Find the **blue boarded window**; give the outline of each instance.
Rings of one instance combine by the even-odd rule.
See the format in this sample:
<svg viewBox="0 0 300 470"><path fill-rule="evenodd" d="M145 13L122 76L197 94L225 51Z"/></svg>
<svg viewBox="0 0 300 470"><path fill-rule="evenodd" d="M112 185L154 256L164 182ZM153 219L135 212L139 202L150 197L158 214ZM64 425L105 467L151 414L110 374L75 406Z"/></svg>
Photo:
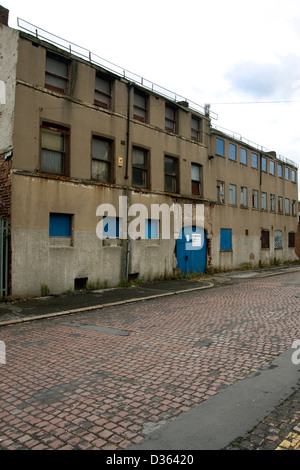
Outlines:
<svg viewBox="0 0 300 470"><path fill-rule="evenodd" d="M103 238L119 238L119 218L113 217L105 217L103 220Z"/></svg>
<svg viewBox="0 0 300 470"><path fill-rule="evenodd" d="M145 239L158 239L159 237L159 230L158 232L159 226L159 222L158 220L154 220L148 219L145 223Z"/></svg>
<svg viewBox="0 0 300 470"><path fill-rule="evenodd" d="M72 214L50 213L49 224L49 236L52 237L71 237L72 218Z"/></svg>
<svg viewBox="0 0 300 470"><path fill-rule="evenodd" d="M227 229L221 228L220 239L220 250L231 250L232 248L232 231L231 229Z"/></svg>
<svg viewBox="0 0 300 470"><path fill-rule="evenodd" d="M225 144L224 140L217 138L216 139L216 154L222 156L226 155L225 154Z"/></svg>

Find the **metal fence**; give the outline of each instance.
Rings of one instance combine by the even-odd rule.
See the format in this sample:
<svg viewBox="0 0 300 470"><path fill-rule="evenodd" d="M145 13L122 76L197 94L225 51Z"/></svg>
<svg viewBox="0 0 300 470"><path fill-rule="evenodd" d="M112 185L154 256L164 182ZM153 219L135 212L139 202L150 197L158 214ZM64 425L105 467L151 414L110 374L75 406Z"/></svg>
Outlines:
<svg viewBox="0 0 300 470"><path fill-rule="evenodd" d="M0 220L0 298L9 294L9 235L9 220Z"/></svg>

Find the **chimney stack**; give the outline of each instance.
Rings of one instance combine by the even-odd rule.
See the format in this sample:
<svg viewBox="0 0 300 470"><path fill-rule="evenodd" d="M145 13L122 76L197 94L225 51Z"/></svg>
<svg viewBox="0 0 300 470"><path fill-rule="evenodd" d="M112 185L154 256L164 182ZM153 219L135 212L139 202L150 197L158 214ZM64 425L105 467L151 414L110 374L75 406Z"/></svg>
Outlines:
<svg viewBox="0 0 300 470"><path fill-rule="evenodd" d="M4 25L8 26L8 24L9 10L0 5L0 23L4 24Z"/></svg>

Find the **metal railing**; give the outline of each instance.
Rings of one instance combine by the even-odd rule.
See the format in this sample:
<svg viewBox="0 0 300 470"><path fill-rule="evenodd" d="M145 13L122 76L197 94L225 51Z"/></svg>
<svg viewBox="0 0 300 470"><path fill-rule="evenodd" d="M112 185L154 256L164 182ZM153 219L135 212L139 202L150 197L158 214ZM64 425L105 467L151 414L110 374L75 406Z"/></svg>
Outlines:
<svg viewBox="0 0 300 470"><path fill-rule="evenodd" d="M18 27L34 36L38 39L51 43L51 44L63 49L69 53L84 59L97 66L102 67L109 71L126 80L135 83L152 92L177 103L184 102L188 102L190 110L206 115L207 110L206 105L202 106L155 83L144 78L101 57L87 49L72 42L51 33L24 20L20 18L17 18ZM221 126L212 125L216 130L220 130L229 136L246 144L266 153L271 151L249 140L244 138L239 134L220 127ZM281 161L298 168L298 164L278 154L276 158ZM209 108L209 114L210 118L217 120L219 116Z"/></svg>
<svg viewBox="0 0 300 470"><path fill-rule="evenodd" d="M267 154L268 153L272 152L271 150L254 142L250 141L250 140L243 137L238 133L229 130L216 125L212 125L212 128L219 131L235 140L237 140L249 146L254 148L259 151ZM282 162L297 168L299 167L299 165L293 161L275 152L276 154L276 159Z"/></svg>
<svg viewBox="0 0 300 470"><path fill-rule="evenodd" d="M77 56L97 66L102 67L109 71L126 80L137 84L151 91L177 103L184 102L188 102L191 110L205 115L205 105L203 106L188 99L151 81L115 64L101 57L87 49L51 33L24 20L20 18L17 18L18 27L34 36L38 39L48 42L63 49L69 53ZM210 117L214 119L218 119L218 115L210 110Z"/></svg>

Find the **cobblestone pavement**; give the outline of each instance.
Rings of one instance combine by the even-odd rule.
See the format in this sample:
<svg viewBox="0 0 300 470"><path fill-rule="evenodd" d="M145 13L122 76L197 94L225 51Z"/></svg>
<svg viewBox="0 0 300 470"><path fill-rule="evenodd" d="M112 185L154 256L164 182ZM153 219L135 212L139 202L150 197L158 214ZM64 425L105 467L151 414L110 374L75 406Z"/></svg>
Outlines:
<svg viewBox="0 0 300 470"><path fill-rule="evenodd" d="M86 312L0 327L0 340L6 344L6 364L0 364L0 450L27 449L91 449L110 450L125 449L131 444L138 443L155 428L171 420L251 373L264 367L274 358L289 348L295 339L300 339L300 286L288 281L294 279L295 274L285 274L216 288ZM296 436L288 436L299 422L299 391L292 398L278 408L248 435L236 440L228 448L274 449L292 437L294 448Z"/></svg>
<svg viewBox="0 0 300 470"><path fill-rule="evenodd" d="M300 392L298 389L289 399L285 401L279 406L257 426L246 435L237 439L225 448L228 450L300 450Z"/></svg>

